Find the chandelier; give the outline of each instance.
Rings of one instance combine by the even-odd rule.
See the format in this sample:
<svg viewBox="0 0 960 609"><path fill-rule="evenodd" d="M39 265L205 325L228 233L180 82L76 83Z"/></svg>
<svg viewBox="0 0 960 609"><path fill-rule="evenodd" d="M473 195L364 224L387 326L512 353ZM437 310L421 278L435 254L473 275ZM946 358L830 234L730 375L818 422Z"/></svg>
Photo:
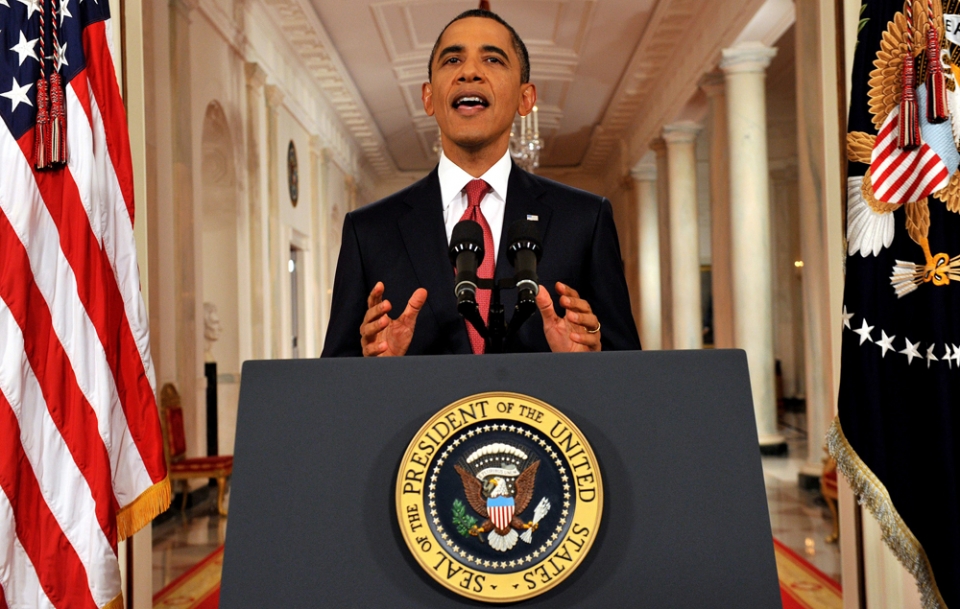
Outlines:
<svg viewBox="0 0 960 609"><path fill-rule="evenodd" d="M510 134L509 149L511 157L520 167L530 173L534 173L535 169L539 167L540 153L543 147L543 141L540 137L539 129L538 108L534 106L532 113L526 116L519 116L519 129L516 120ZM433 152L439 159L442 149L441 135L438 128L437 136L432 148Z"/></svg>

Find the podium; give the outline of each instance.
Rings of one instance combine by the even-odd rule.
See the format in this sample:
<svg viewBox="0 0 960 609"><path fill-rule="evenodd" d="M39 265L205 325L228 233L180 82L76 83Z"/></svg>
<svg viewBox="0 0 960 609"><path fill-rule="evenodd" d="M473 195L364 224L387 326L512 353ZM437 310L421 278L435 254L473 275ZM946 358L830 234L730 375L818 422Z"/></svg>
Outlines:
<svg viewBox="0 0 960 609"><path fill-rule="evenodd" d="M516 605L525 607L604 608L730 607L779 608L781 604L746 358L740 350L573 354L517 354L358 359L250 361L243 368L229 521L220 600L223 609L272 607L401 608L436 609L487 606L444 589L419 566L404 543L395 511L395 483L402 456L420 427L441 408L469 395L498 391L525 394L555 406L588 438L602 470L604 493L602 521L594 543L582 565L555 589Z"/></svg>

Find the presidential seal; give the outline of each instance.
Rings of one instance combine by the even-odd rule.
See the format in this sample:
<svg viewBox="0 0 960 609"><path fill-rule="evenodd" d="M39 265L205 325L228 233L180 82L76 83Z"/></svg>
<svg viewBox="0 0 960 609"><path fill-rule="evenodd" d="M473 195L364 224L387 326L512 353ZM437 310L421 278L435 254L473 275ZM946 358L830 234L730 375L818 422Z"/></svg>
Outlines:
<svg viewBox="0 0 960 609"><path fill-rule="evenodd" d="M416 434L402 459L396 483L397 519L407 546L422 568L446 588L471 599L494 603L520 601L540 594L558 585L582 563L596 536L601 517L603 492L598 463L586 439L576 426L554 407L531 397L512 393L485 393L464 398L440 410Z"/></svg>

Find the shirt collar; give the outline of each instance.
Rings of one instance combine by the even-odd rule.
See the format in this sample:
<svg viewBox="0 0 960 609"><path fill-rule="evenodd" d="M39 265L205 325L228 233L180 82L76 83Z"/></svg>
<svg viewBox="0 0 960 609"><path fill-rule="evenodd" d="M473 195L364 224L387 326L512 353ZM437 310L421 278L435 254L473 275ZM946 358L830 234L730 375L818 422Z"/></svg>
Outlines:
<svg viewBox="0 0 960 609"><path fill-rule="evenodd" d="M447 210L450 206L461 194L466 185L474 178L454 163L442 151L438 167L438 175L440 183L443 209ZM512 166L509 150L503 156L480 177L490 185L493 191L501 200L506 201L507 187Z"/></svg>

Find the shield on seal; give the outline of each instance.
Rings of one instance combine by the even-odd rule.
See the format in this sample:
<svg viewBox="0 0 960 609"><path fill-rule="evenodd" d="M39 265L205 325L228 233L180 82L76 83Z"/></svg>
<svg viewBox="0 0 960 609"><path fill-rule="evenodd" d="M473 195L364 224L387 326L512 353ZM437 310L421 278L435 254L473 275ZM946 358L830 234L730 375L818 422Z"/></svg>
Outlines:
<svg viewBox="0 0 960 609"><path fill-rule="evenodd" d="M490 519L498 531L508 528L512 520L514 513L514 497L497 497L487 499L487 508Z"/></svg>

